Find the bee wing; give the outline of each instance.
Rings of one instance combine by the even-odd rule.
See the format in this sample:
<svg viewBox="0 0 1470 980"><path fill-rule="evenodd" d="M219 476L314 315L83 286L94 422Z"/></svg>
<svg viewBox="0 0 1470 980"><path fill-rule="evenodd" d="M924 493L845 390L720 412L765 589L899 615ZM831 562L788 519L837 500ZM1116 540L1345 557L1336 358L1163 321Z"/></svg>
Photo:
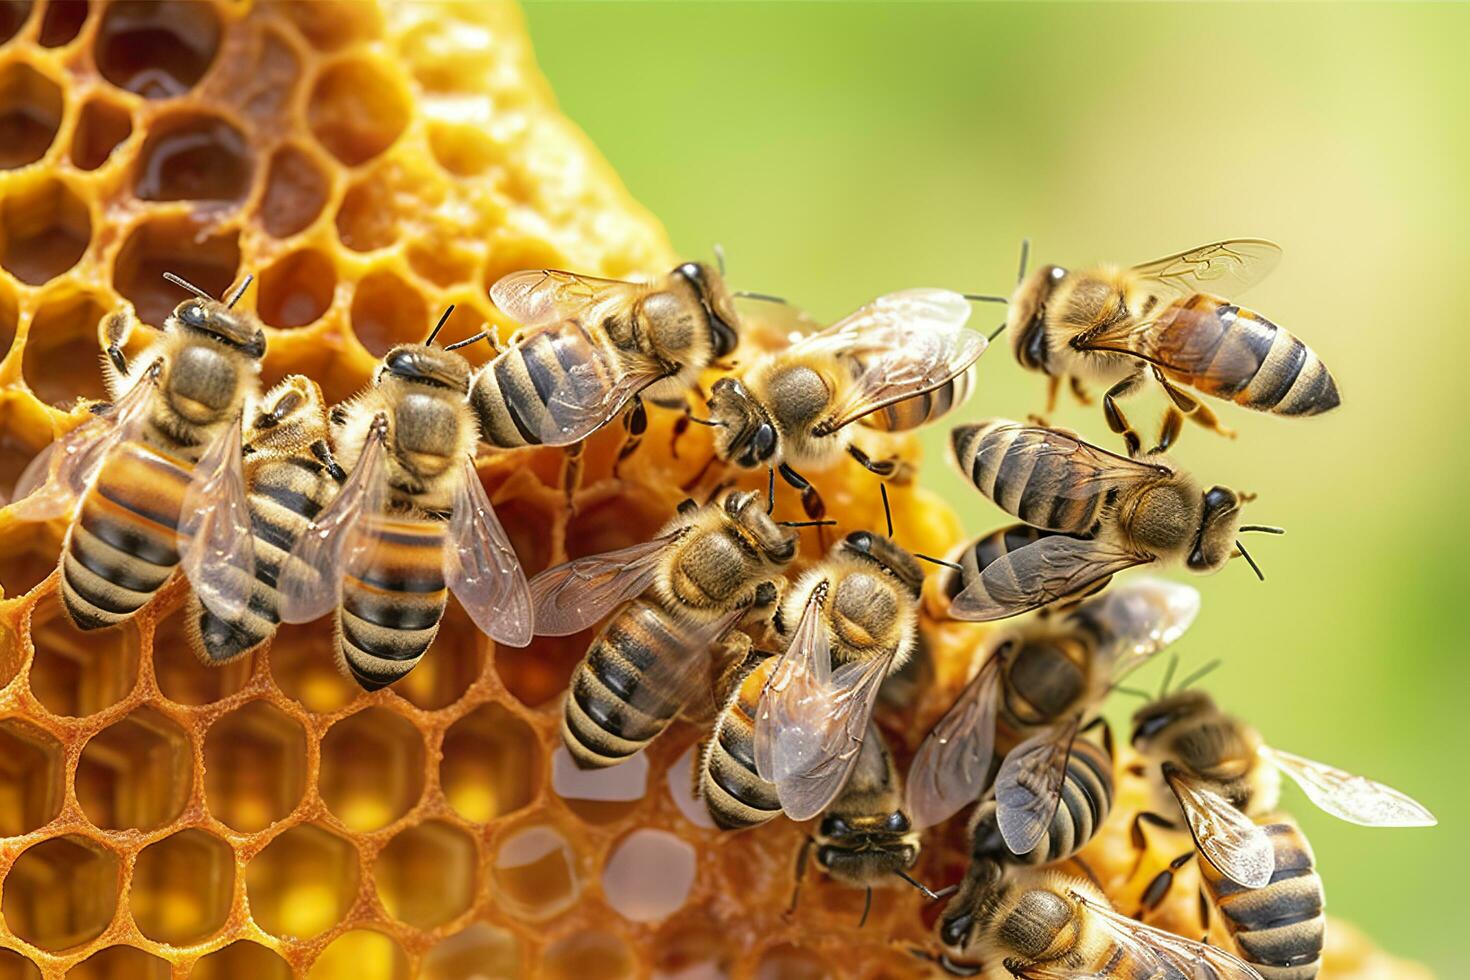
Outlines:
<svg viewBox="0 0 1470 980"><path fill-rule="evenodd" d="M527 327L543 326L583 316L591 307L607 302L629 302L640 292L648 288L643 284L586 276L554 269L516 271L503 276L492 285L489 292L492 300L499 309L512 319Z"/></svg>
<svg viewBox="0 0 1470 980"><path fill-rule="evenodd" d="M994 746L1000 659L997 650L991 654L948 711L927 735L915 756L908 773L906 787L906 808L916 827L925 828L942 822L979 797L986 787Z"/></svg>
<svg viewBox="0 0 1470 980"><path fill-rule="evenodd" d="M1083 905L1118 942L1138 954L1145 960L1159 963L1161 970L1155 976L1177 974L1190 980L1262 980L1261 974L1253 967L1231 954L1217 947L1186 939L1170 932L1147 925L1120 914L1106 904L1073 891L1070 897ZM1173 972L1161 969L1166 966Z"/></svg>
<svg viewBox="0 0 1470 980"><path fill-rule="evenodd" d="M278 612L283 623L303 623L318 618L334 608L339 600L343 572L361 562L372 546L371 536L359 533L357 529L370 515L381 513L385 500L385 428L375 427L370 432L355 467L332 501L300 536L282 565L277 584L280 597Z"/></svg>
<svg viewBox="0 0 1470 980"><path fill-rule="evenodd" d="M1438 820L1423 806L1405 794L1390 787L1327 765L1263 745L1260 755L1290 777L1320 809L1340 819L1363 826L1397 827L1434 826Z"/></svg>
<svg viewBox="0 0 1470 980"><path fill-rule="evenodd" d="M476 626L499 643L513 647L525 647L532 638L533 615L530 592L523 569L483 487L472 459L467 454L461 462L461 477L455 489L449 526L449 541L445 553L445 582Z"/></svg>
<svg viewBox="0 0 1470 980"><path fill-rule="evenodd" d="M1114 588L1078 609L1075 615L1088 617L1101 624L1107 638L1099 651L1104 663L1110 663L1110 680L1116 683L1160 651L1178 640L1193 622L1200 608L1200 596L1197 590L1187 585L1151 578L1135 580Z"/></svg>
<svg viewBox="0 0 1470 980"><path fill-rule="evenodd" d="M24 469L17 481L13 495L12 511L20 521L45 521L61 516L86 492L112 448L137 436L146 419L146 410L161 373L161 364L155 364L121 397L42 450Z"/></svg>
<svg viewBox="0 0 1470 980"><path fill-rule="evenodd" d="M681 710L692 703L702 691L708 696L711 689L711 646L733 628L748 611L743 607L732 611L709 623L694 624L657 619L658 627L670 630L670 643L663 649L680 650L683 655L676 657L655 657L643 670L643 680L628 694L627 703L634 709L656 717L668 716L668 706L673 705ZM652 626L655 620L651 616L644 624Z"/></svg>
<svg viewBox="0 0 1470 980"><path fill-rule="evenodd" d="M820 333L794 344L792 354L826 351L838 355L858 372L850 394L833 406L817 427L832 432L884 407L940 387L971 367L988 345L985 336L962 328L970 316L970 303L957 293L939 289L913 289L882 296Z"/></svg>
<svg viewBox="0 0 1470 980"><path fill-rule="evenodd" d="M753 738L753 754L757 772L764 780L773 781L778 770L777 757L778 743L784 741L783 756L789 757L797 736L798 724L806 724L806 705L818 702L831 681L830 643L822 616L822 607L826 600L827 584L820 582L810 595L786 649L780 656L763 689L758 706Z"/></svg>
<svg viewBox="0 0 1470 980"><path fill-rule="evenodd" d="M1261 239L1232 239L1208 244L1132 267L1133 271L1166 293L1181 297L1200 292L1214 293L1229 297L1241 294L1267 277L1281 259L1281 248L1274 243Z"/></svg>
<svg viewBox="0 0 1470 980"><path fill-rule="evenodd" d="M1260 888L1269 883L1275 869L1274 847L1264 830L1222 796L1178 770L1166 766L1165 779L1178 801L1199 851L1220 873L1246 888Z"/></svg>
<svg viewBox="0 0 1470 980"><path fill-rule="evenodd" d="M995 792L998 825L1008 848L1017 856L1034 850L1045 835L1060 802L1066 766L1081 718L1074 717L1067 722L1051 726L1017 745L1005 758L996 777Z"/></svg>
<svg viewBox="0 0 1470 980"><path fill-rule="evenodd" d="M194 468L194 475L183 497L178 534L181 567L204 607L225 621L237 620L244 612L254 587L255 573L254 538L243 473L241 419L238 415L211 443Z"/></svg>
<svg viewBox="0 0 1470 980"><path fill-rule="evenodd" d="M950 603L950 615L957 620L988 621L1010 617L1076 594L1102 579L1130 567L1148 562L1150 558L1129 552L1103 541L1053 534L1000 556L982 569Z"/></svg>
<svg viewBox="0 0 1470 980"><path fill-rule="evenodd" d="M538 574L530 581L530 592L534 610L535 634L545 636L570 635L590 627L617 606L645 591L656 577L661 558L680 536L677 532L621 549L573 560Z"/></svg>

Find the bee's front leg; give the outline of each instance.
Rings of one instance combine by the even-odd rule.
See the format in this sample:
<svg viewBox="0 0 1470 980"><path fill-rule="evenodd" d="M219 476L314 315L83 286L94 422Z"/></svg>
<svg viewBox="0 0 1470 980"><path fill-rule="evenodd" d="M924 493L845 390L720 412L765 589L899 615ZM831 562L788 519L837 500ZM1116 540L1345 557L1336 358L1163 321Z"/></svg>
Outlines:
<svg viewBox="0 0 1470 980"><path fill-rule="evenodd" d="M623 416L624 427L628 434L614 463L612 473L615 478L620 478L620 467L623 461L638 449L647 428L647 413L642 397L634 396L633 405Z"/></svg>
<svg viewBox="0 0 1470 980"><path fill-rule="evenodd" d="M136 320L130 308L117 311L107 316L104 322L103 330L106 341L106 351L107 361L104 367L105 379L109 391L115 396L121 393L129 373L129 366L123 348L130 336Z"/></svg>
<svg viewBox="0 0 1470 980"><path fill-rule="evenodd" d="M1143 372L1135 372L1112 386L1103 396L1104 415L1111 430L1123 436L1128 455L1137 458L1141 451L1141 441L1118 406L1117 401L1136 391L1143 382Z"/></svg>

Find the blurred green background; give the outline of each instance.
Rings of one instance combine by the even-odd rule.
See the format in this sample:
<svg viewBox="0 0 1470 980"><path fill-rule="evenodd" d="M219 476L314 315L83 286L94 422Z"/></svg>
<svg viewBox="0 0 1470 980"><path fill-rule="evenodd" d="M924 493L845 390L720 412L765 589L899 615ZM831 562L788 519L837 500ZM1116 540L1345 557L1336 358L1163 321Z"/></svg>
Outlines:
<svg viewBox="0 0 1470 980"><path fill-rule="evenodd" d="M1466 908L1466 750L1470 750L1465 597L1466 312L1470 225L1469 10L1466 6L929 4L532 4L527 13L542 64L561 100L688 256L707 257L715 240L725 245L735 286L787 295L829 320L888 290L919 285L1008 292L1023 236L1043 263L1136 262L1226 236L1267 236L1285 246L1284 262L1246 301L1308 341L1337 375L1345 407L1324 418L1295 422L1219 406L1234 443L1189 425L1175 454L1204 479L1259 492L1247 518L1290 528L1286 538L1253 537L1252 550L1269 577L1264 586L1238 561L1206 582L1204 612L1181 648L1191 665L1224 656L1211 688L1279 746L1393 783L1423 800L1442 820L1437 830L1376 830L1347 826L1313 809L1294 787L1284 793L1314 843L1332 911L1364 926L1393 951L1427 960L1446 978L1470 974L1463 933L1447 927ZM997 346L986 355L966 419L1040 411L1044 384ZM948 470L933 431L925 478L957 505L973 533L1000 526L1003 516ZM1107 441L1100 410L1066 405L1057 420ZM1141 428L1162 405L1151 395L1128 403ZM987 330L1000 316L983 307L977 324ZM1139 683L1158 683L1157 665Z"/></svg>

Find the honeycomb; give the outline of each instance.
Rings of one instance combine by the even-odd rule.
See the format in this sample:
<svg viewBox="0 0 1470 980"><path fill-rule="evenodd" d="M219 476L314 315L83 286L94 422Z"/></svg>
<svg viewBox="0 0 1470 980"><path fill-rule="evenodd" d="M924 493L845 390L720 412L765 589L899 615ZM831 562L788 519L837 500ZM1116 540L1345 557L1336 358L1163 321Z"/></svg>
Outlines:
<svg viewBox="0 0 1470 980"><path fill-rule="evenodd" d="M0 511L0 978L269 978L708 977L908 976L926 969L910 949L929 946L937 910L906 890L881 890L866 928L857 929L863 895L812 876L796 913L785 915L802 829L781 820L743 836L717 834L687 790L696 725L682 723L625 767L580 773L557 743L559 697L590 636L540 639L525 650L497 650L454 606L425 660L395 687L367 695L336 672L327 626L284 627L269 649L220 669L201 666L185 644L178 582L125 628L81 636L59 609L53 572L63 525L21 523ZM185 3L0 0L0 494L8 495L27 460L83 416L76 400L101 397L98 320L125 301L155 328L180 296L160 276L167 269L217 294L248 270L259 277L250 299L268 330L265 382L307 372L334 402L354 392L390 345L420 338L434 311L458 304L442 336L460 340L487 322L512 330L487 300L487 286L512 269L551 265L615 276L660 272L675 260L656 223L633 203L583 136L561 117L534 63L519 12L507 4ZM686 432L674 451L669 413L656 413L642 450L613 475L620 432L593 439L573 509L565 508L557 452L482 459L480 471L527 570L640 541L663 522L710 454L705 432ZM880 720L904 757L962 684L981 627L926 623L924 655ZM898 539L914 549L942 553L960 528L943 502L912 485L893 490ZM882 526L871 477L846 463L818 477L830 510L846 526ZM1420 976L1339 924L1331 932L1328 979ZM1132 886L1121 817L1086 855L1121 903ZM955 827L930 842L919 874L938 888L963 871L963 835ZM825 530L807 530L803 553L818 554Z"/></svg>

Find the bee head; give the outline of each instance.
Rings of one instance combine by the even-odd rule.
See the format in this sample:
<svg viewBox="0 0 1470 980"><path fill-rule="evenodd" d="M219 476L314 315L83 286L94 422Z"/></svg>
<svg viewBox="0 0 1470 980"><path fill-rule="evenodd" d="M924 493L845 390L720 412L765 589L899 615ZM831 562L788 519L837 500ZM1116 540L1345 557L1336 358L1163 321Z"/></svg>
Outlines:
<svg viewBox="0 0 1470 980"><path fill-rule="evenodd" d="M1045 371L1047 353L1043 328L1047 305L1053 291L1067 275L1067 270L1055 265L1045 265L1037 268L1024 278L1012 297L1007 314L1007 327L1014 354L1024 368Z"/></svg>
<svg viewBox="0 0 1470 980"><path fill-rule="evenodd" d="M1133 714L1131 741L1136 749L1145 752L1166 732L1182 722L1210 715L1217 711L1212 698L1203 690L1181 690L1161 697L1147 704Z"/></svg>
<svg viewBox="0 0 1470 980"><path fill-rule="evenodd" d="M167 280L188 290L195 295L177 305L165 323L165 327L198 333L237 350L254 359L259 359L264 356L266 345L265 335L255 317L242 311L232 309L254 277L248 276L223 301L215 299L197 287L177 276L165 272Z"/></svg>
<svg viewBox="0 0 1470 980"><path fill-rule="evenodd" d="M972 861L956 894L946 907L941 917L938 928L939 938L946 948L955 952L962 952L973 943L977 921L983 908L993 903L1003 876L1002 865L992 858L976 856Z"/></svg>
<svg viewBox="0 0 1470 980"><path fill-rule="evenodd" d="M1217 486L1204 492L1200 528L1192 550L1185 563L1193 571L1203 573L1217 571L1231 557L1239 527L1242 502L1238 494L1228 488Z"/></svg>
<svg viewBox="0 0 1470 980"><path fill-rule="evenodd" d="M737 320L733 298L718 271L704 263L688 262L677 267L673 274L687 281L694 291L706 315L710 333L710 343L714 359L724 358L734 350L738 343Z"/></svg>
<svg viewBox="0 0 1470 980"><path fill-rule="evenodd" d="M872 562L897 579L916 598L921 594L924 574L923 569L911 554L891 539L866 531L850 532L837 546L837 551Z"/></svg>
<svg viewBox="0 0 1470 980"><path fill-rule="evenodd" d="M722 505L727 515L739 525L756 543L767 559L778 564L784 564L794 559L800 537L794 529L778 525L766 511L761 493L757 491L736 491L726 493Z"/></svg>
<svg viewBox="0 0 1470 980"><path fill-rule="evenodd" d="M818 828L816 859L819 866L834 879L862 887L869 884L877 877L908 869L917 861L918 847L911 838L912 824L901 809L885 815L848 819L836 814L825 815Z"/></svg>
<svg viewBox="0 0 1470 980"><path fill-rule="evenodd" d="M778 445L777 432L768 415L739 379L727 377L716 381L711 389L709 403L710 421L717 429L715 436L717 451L721 457L738 466L752 469L761 467L774 456Z"/></svg>
<svg viewBox="0 0 1470 980"><path fill-rule="evenodd" d="M425 344L408 344L391 348L384 358L375 381L380 385L391 378L405 383L452 390L464 394L468 394L471 371L469 363L457 353Z"/></svg>

